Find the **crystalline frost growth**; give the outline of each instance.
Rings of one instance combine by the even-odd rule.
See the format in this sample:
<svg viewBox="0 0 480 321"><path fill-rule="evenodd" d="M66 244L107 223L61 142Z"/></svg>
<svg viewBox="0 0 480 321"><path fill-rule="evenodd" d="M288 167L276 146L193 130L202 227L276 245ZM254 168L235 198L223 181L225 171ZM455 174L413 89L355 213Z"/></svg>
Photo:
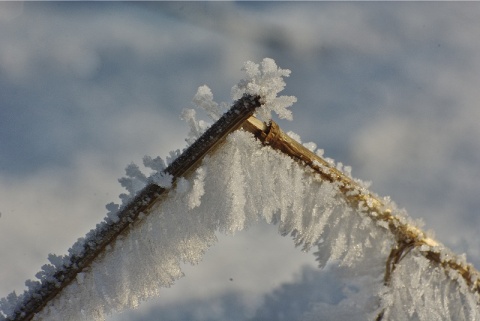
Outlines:
<svg viewBox="0 0 480 321"><path fill-rule="evenodd" d="M155 171L149 179L170 189L167 195L134 225L127 236L118 238L104 254L98 258L39 313L32 320L103 320L108 313L136 307L148 297L157 296L163 287L169 287L183 275L179 265L183 262L195 264L200 261L207 248L216 242L216 230L231 234L244 229L260 220L276 224L281 235L291 235L295 244L306 250L317 246L316 256L321 267L331 260L362 281L366 289L352 294L337 307L327 306L310 302L311 310L304 313L305 320L323 320L327 317L338 320L349 320L353 315L358 320L376 319L381 312L386 320L475 320L480 318L477 305L478 297L470 292L463 280L453 273L453 277L434 267L415 248L397 266L389 287L383 287L383 274L386 260L395 241L386 224L376 224L362 208L352 208L345 200L338 184L322 180L318 174L294 161L288 156L263 145L248 132L236 131L228 136L225 143L212 154L204 158L200 167L186 177L178 179L171 188L171 178L161 173L167 164L160 158L145 157L144 165ZM288 76L289 71L278 68L272 59L265 59L260 66L249 62L245 64L246 79L232 89L234 100L245 93L262 95L265 109L257 113L260 118L269 119L272 111L285 118L292 117L286 108L295 101L295 97L276 96L285 87L282 77ZM119 180L129 193L122 196L123 205L149 180L134 164L127 166L127 177ZM215 103L211 91L205 86L199 89L194 101L216 121L225 107ZM182 115L192 127L188 140L191 144L208 126L206 122L196 121L194 112L187 111ZM3 313L10 315L19 301L14 294L0 302ZM51 256L52 265L45 268L40 277L48 279L62 263L61 257ZM105 219L115 222L118 205L111 203L106 207L110 212ZM80 254L82 239L70 251ZM179 154L175 152L170 155L170 161ZM314 152L315 144L306 144ZM32 283L30 288L35 289L36 283Z"/></svg>
<svg viewBox="0 0 480 321"><path fill-rule="evenodd" d="M463 278L450 278L444 270L434 265L419 253L421 249L414 249L412 254L408 256L398 264L391 283L391 287L385 289L383 296L385 309L384 320L410 320L429 321L452 320L478 320L480 316L478 309L478 296L471 293Z"/></svg>
<svg viewBox="0 0 480 321"><path fill-rule="evenodd" d="M188 177L181 179L165 200L157 205L152 212L133 228L128 237L116 241L112 249L103 257L93 263L90 270L84 273L33 320L101 320L110 312L136 307L142 301L149 297L158 295L160 288L171 286L182 274L179 265L183 262L194 264L199 262L207 248L216 242L215 231L222 231L230 234L239 231L260 220L277 223L281 234L293 234L296 244L308 247L317 244L322 237L322 260L332 257L348 265L354 264L354 259L369 258L370 265L372 261L382 262L387 254L385 249L364 246L367 239L374 243L389 242L385 230L379 230L374 233L358 228L362 223L361 217L343 202L336 187L332 184L324 182L288 157L260 144L250 133L239 131L229 135L226 143L213 155L206 158L200 167ZM345 236L339 244L336 234L340 231ZM360 255L351 254L352 249Z"/></svg>
<svg viewBox="0 0 480 321"><path fill-rule="evenodd" d="M272 58L265 58L259 65L250 61L245 63L242 69L246 74L246 78L242 80L232 88L231 95L233 100L239 100L244 94L255 95L259 95L262 99L262 107L256 111L256 117L263 121L268 122L272 117L272 112L276 114L283 119L292 119L292 113L287 108L297 101L296 97L292 96L277 96L285 87L285 83L282 77L288 77L292 71L285 69L280 69ZM197 107L204 110L213 121L218 120L223 113L227 110L229 105L225 103L218 104L213 99L213 94L208 86L204 85L199 87L193 101ZM182 118L190 125L190 132L187 139L187 143L191 144L212 124L196 119L196 111L193 109L185 109L182 114Z"/></svg>
<svg viewBox="0 0 480 321"><path fill-rule="evenodd" d="M261 120L268 121L272 118L271 113L274 112L281 118L292 120L292 113L287 108L297 101L296 97L290 96L283 96L277 97L277 94L285 88L285 83L282 77L288 77L290 74L290 70L278 68L274 60L266 57L262 62L260 66L252 62L246 62L243 69L246 73L247 77L236 86L232 87L232 98L235 100L240 98L244 93L261 96L264 100L264 104L261 109L257 112L256 116Z"/></svg>

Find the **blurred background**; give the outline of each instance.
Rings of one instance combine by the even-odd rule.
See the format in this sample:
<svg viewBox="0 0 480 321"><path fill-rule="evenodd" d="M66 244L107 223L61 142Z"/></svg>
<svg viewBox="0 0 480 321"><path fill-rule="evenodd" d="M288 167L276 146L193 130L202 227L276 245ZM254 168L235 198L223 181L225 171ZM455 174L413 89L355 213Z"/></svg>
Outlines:
<svg viewBox="0 0 480 321"><path fill-rule="evenodd" d="M425 221L424 229L435 231L435 237L458 254L466 253L467 259L480 269L480 41L480 3L276 2L78 2L72 3L0 2L0 297L23 292L25 279L33 279L50 254L66 254L68 248L106 216L105 203L119 202L118 195L124 191L117 182L129 162L140 164L144 155L165 157L170 150L185 148L188 128L180 118L181 109L193 107L191 101L199 85L208 84L216 101L230 102L230 90L244 75L240 68L247 59L258 63L265 57L273 58L281 68L292 70L283 94L297 96L292 122L279 121L282 128L299 134L304 142L312 141L325 150L325 155L353 167L353 176L373 182L371 189L384 197L388 195L413 217ZM329 320L329 307L340 306L346 291L355 291L330 269L319 271L312 253L303 253L286 237L281 237L272 226L261 224L234 236L219 236L219 244L211 249L197 267L185 266L186 277L138 309L111 316L110 321L139 320L298 320L312 298L324 305L324 319Z"/></svg>

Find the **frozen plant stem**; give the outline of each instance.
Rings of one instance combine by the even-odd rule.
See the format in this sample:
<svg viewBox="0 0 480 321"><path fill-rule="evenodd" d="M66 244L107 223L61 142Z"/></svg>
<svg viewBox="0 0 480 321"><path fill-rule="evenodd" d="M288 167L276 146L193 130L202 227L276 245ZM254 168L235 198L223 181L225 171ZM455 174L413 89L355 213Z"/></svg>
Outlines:
<svg viewBox="0 0 480 321"><path fill-rule="evenodd" d="M23 304L16 309L14 317L6 320L29 321L69 284L76 278L79 273L87 269L92 262L121 234L127 234L130 228L139 218L140 213L148 214L151 208L165 191L165 189L153 183L149 183L145 188L118 213L119 220L115 223L105 224L103 229L97 230L92 239L86 240L83 252L79 255L71 256L69 267L63 266L53 275L53 281L44 281L38 290L24 299ZM245 120L249 118L262 103L259 96L245 95L236 101L230 110L226 113L189 147L169 166L165 169L165 173L172 175L174 182L176 178L184 176L196 168L205 155L223 141L227 135L240 127Z"/></svg>
<svg viewBox="0 0 480 321"><path fill-rule="evenodd" d="M168 286L182 276L180 261L196 264L214 240L214 231L231 232L241 230L261 217L278 224L281 235L291 235L296 245L302 245L305 250L318 245L317 260L323 265L332 260L338 260L341 267L358 267L360 272L369 270L376 275L364 275L373 279L361 296L368 292L376 305L367 304L362 309L377 321L417 318L422 321L453 319L458 320L479 320L480 274L470 265L431 238L413 223L387 198L382 198L368 190L368 186L350 176L348 168L342 173L343 164L324 159L314 143L301 144L293 135L285 134L271 118L272 111L280 118L291 119L291 113L287 108L297 99L292 96L276 96L286 86L283 80L291 71L278 68L273 59L265 58L260 65L248 61L243 68L248 76L232 89L233 106L224 114L228 104L215 104L210 88L201 86L194 98L195 104L207 112L214 124L196 119L195 110L186 109L181 116L192 127L187 140L190 146L184 150L171 153L168 168L161 158L144 157L144 165L156 171L148 179L134 163L126 168L127 176L119 180L129 193L120 195L123 205L109 204L107 217L69 250L69 256L48 256L52 264L43 266L37 277L42 282L26 281L27 291L18 298L15 293L0 301L0 320L34 320L102 320L111 312L134 307L147 298L158 293L158 288ZM349 300L364 305L358 294L352 294ZM318 309L314 307L312 316L316 316Z"/></svg>
<svg viewBox="0 0 480 321"><path fill-rule="evenodd" d="M366 212L373 221L385 222L396 241L396 246L392 248L386 264L384 283L388 286L396 266L413 248L425 245L428 249L419 252L431 262L440 266L447 272L449 269L455 271L463 278L470 289L475 292L480 293L479 273L472 265L460 262L454 258L442 258L441 254L434 248L440 245L418 228L402 221L401 219L392 214L392 210L379 198L334 167L329 163L284 133L273 120L267 125L252 117L244 123L243 129L250 132L265 145L282 152L315 171L324 180L338 184L340 190L351 207Z"/></svg>

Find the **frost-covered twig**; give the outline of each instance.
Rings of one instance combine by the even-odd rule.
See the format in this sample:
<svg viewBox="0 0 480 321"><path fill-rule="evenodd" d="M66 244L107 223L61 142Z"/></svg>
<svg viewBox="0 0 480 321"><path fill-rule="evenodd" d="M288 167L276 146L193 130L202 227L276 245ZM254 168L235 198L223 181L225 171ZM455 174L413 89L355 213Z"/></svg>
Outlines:
<svg viewBox="0 0 480 321"><path fill-rule="evenodd" d="M386 286L390 286L392 281L394 271L398 265L413 249L417 249L416 253L424 257L430 262L443 269L445 274L453 280L461 280L460 285L465 284L473 293L480 294L480 274L472 265L467 263L464 258L455 255L416 226L398 211L395 205L387 198L383 199L372 193L364 186L339 170L329 162L290 137L281 130L276 123L272 121L267 125L251 117L242 127L254 134L262 143L286 154L313 170L321 176L323 180L336 184L351 207L368 215L375 224L372 228L381 227L388 229L393 235L396 242L390 253L386 264L384 280ZM377 320L381 320L383 316L382 312Z"/></svg>
<svg viewBox="0 0 480 321"><path fill-rule="evenodd" d="M70 283L102 253L121 233L128 233L129 227L140 217L144 216L162 193L172 185L176 178L185 174L197 166L206 153L223 141L227 134L235 130L262 105L264 115L270 117L272 111L287 119L290 113L285 109L297 99L293 97L275 97L285 86L282 78L289 75L290 71L278 68L272 59L265 58L260 69L253 62L247 62L244 69L247 73L247 78L241 81L232 91L232 96L235 101L232 108L227 112L227 103L218 104L213 101L213 96L208 86L200 86L193 100L196 105L204 110L216 124L212 125L196 119L194 110L185 110L182 116L192 128L187 141L190 145L182 154L178 151L172 152L166 162L171 164L166 168L163 159L144 157L144 165L154 170L154 174L147 178L134 163L126 167L126 176L118 180L128 193L121 194L122 204L109 203L106 207L108 212L103 222L99 224L84 237L79 239L69 250L69 255L63 257L49 256L50 263L43 266L41 271L36 275L40 281L26 281L28 290L18 296L14 291L6 298L0 299L0 321L3 317L2 312L7 316L7 320L29 320Z"/></svg>
<svg viewBox="0 0 480 321"><path fill-rule="evenodd" d="M107 250L110 244L115 241L120 234L128 233L129 227L149 211L160 195L164 192L165 188L155 184L155 176L150 183L144 188L125 206L118 211L114 219L109 216L85 237L80 239L70 250L70 255L62 258L52 256L50 260L54 265L45 265L42 272L38 274L42 282L27 281L26 283L29 288L25 293L19 296L13 293L0 301L0 308L7 315L6 320L25 321L30 320L57 295L74 280L102 253ZM243 122L253 114L256 108L261 107L260 96L245 95L236 102L232 108L187 149L171 164L165 169L164 174L170 175L173 180L181 176L185 175L199 163L206 153L222 142L229 133L239 128ZM136 166L130 165L127 169L127 173L130 178L145 178L139 172ZM123 184L134 193L136 188L130 180L124 178ZM160 164L154 160L146 159L146 163L154 167ZM118 209L110 203L107 207L113 210Z"/></svg>
<svg viewBox="0 0 480 321"><path fill-rule="evenodd" d="M106 206L110 212L104 221L71 248L67 257L49 256L51 264L45 265L37 275L41 282L27 281L28 291L19 297L13 294L0 301L0 308L9 320L28 320L45 318L64 321L66 315L75 314L79 318L101 320L105 313L137 305L139 301L158 292L158 285L167 286L182 275L178 261L197 262L207 246L211 246L215 231L236 231L261 218L278 223L282 235L292 234L295 243L307 250L314 245L318 246L317 258L323 266L328 260L339 260L341 265L353 267L359 260L381 262L372 274L381 275L384 263L384 287L374 289L383 303L367 312L377 313L377 319L410 319L415 312L421 321L441 320L463 312L461 320L478 319L479 273L460 257L454 255L408 220L388 198L381 198L369 191L367 185L351 177L349 168L322 157L323 150L315 152L316 145L312 143L302 145L280 130L277 124L270 120L272 110L285 119L291 116L286 108L295 101L294 97L276 97L284 86L283 77L288 76L290 71L279 69L271 59L265 59L260 66L250 62L244 66L248 77L233 89L233 97L239 98L230 111L222 115L221 105L215 103L209 87L200 87L193 101L205 110L216 123L211 125L197 121L193 112L185 112L184 117L191 125L190 146L182 153L172 152L168 166L159 158L144 158L144 165L156 171L149 179L133 164L127 167L127 177L119 180L129 193L121 196L124 202L121 206L112 203ZM215 150L193 175L187 176L211 150ZM251 116L260 104L267 110L257 110L263 122ZM432 307L441 306L442 311L431 317ZM161 197L162 193L174 185L168 198ZM241 126L250 133L239 131L226 136ZM148 224L137 224L144 216ZM459 302L459 307L452 307L451 302ZM407 304L412 304L406 311L402 311ZM414 269L415 278L409 278ZM80 288L84 296L78 296ZM215 149L224 140L222 147Z"/></svg>

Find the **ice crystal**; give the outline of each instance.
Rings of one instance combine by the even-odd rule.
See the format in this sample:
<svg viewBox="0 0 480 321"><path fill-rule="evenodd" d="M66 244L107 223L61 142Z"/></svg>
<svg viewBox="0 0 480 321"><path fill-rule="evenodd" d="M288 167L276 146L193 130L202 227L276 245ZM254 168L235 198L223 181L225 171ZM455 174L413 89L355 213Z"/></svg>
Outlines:
<svg viewBox="0 0 480 321"><path fill-rule="evenodd" d="M292 96L283 96L277 97L277 94L285 88L285 83L282 77L288 77L292 71L286 69L282 69L278 67L273 59L269 58L265 58L260 65L250 61L245 62L243 69L246 73L246 78L240 81L237 85L232 88L232 97L235 101L245 94L258 95L263 98L263 105L256 114L258 118L264 121L268 121L272 118L271 113L274 112L281 118L291 120L293 115L287 108L297 101L296 97Z"/></svg>
<svg viewBox="0 0 480 321"><path fill-rule="evenodd" d="M238 100L245 94L261 96L262 102L262 107L257 110L256 116L267 123L272 117L272 112L278 115L279 118L292 120L292 113L287 108L297 101L296 97L292 96L277 96L285 87L284 77L290 76L290 70L279 68L273 59L269 58L265 58L260 65L250 61L247 61L242 69L246 73L246 77L236 85L232 87L231 94L233 100ZM211 121L217 121L227 109L228 104L223 102L219 104L214 101L211 89L208 86L204 85L199 87L193 99L196 109L185 109L182 113L182 118L190 126L190 131L186 140L189 145L199 138L211 124L210 122L197 119L197 109L206 112Z"/></svg>

